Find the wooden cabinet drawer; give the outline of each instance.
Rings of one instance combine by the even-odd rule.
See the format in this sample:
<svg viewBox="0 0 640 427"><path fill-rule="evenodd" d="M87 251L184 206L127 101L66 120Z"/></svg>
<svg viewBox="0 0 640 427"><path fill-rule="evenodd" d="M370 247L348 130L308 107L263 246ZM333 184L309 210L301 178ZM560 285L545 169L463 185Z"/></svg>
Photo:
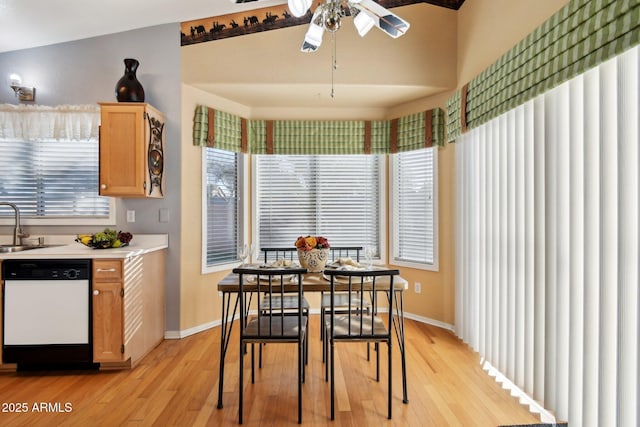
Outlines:
<svg viewBox="0 0 640 427"><path fill-rule="evenodd" d="M118 260L93 260L93 280L103 281L108 280L122 280L123 274L122 261Z"/></svg>

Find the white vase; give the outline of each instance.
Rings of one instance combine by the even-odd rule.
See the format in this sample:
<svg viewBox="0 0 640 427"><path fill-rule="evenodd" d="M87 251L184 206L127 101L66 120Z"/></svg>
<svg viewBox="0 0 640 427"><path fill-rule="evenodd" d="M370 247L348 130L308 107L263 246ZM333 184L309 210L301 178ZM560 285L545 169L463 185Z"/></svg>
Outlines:
<svg viewBox="0 0 640 427"><path fill-rule="evenodd" d="M313 249L309 251L305 251L298 249L297 251L300 264L303 268L306 268L308 272L321 272L324 270L329 254L329 249Z"/></svg>

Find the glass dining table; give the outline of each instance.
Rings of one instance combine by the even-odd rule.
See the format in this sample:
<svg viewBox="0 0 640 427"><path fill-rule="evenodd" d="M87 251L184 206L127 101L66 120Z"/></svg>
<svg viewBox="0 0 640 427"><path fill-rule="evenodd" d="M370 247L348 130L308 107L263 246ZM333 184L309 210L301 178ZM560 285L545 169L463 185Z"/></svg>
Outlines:
<svg viewBox="0 0 640 427"><path fill-rule="evenodd" d="M234 320L239 313L239 276L231 272L218 283L218 290L222 295L221 345L220 345L218 397L217 409L223 408L222 398L223 392L225 359L233 327ZM403 395L403 403L408 403L407 386L404 322L404 308L403 293L408 287L408 282L400 276L394 279L392 291L381 282L375 290L385 293L388 304L394 304L393 326L401 355ZM330 283L322 273L306 273L303 277L303 293L319 292L330 292ZM291 291L295 290L296 285L291 284ZM251 267L260 267L258 263Z"/></svg>

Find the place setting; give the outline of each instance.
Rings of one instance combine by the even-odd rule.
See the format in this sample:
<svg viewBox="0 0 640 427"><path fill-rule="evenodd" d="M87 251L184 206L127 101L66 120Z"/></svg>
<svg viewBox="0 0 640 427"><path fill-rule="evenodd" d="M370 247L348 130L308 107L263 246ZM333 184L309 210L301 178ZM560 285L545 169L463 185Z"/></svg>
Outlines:
<svg viewBox="0 0 640 427"><path fill-rule="evenodd" d="M374 249L370 247L364 247L364 253L367 264L363 264L349 257L341 257L330 263L325 266L325 270L356 271L365 271L372 270L373 268L372 260L374 255ZM334 279L339 282L348 283L350 278L349 276L334 275ZM365 276L363 279L364 282L369 282L373 281L373 276ZM323 279L330 281L331 279L328 275L323 272Z"/></svg>

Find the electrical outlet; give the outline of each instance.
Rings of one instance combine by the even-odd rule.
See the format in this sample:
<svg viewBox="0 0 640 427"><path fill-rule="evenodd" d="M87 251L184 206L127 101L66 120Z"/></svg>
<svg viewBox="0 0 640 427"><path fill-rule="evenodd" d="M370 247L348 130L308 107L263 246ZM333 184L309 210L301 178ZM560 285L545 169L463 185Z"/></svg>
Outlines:
<svg viewBox="0 0 640 427"><path fill-rule="evenodd" d="M416 294L420 294L421 292L421 283L419 282L415 282L414 285L414 290Z"/></svg>
<svg viewBox="0 0 640 427"><path fill-rule="evenodd" d="M135 221L135 210L127 210L126 213L126 219L128 223L134 223Z"/></svg>

